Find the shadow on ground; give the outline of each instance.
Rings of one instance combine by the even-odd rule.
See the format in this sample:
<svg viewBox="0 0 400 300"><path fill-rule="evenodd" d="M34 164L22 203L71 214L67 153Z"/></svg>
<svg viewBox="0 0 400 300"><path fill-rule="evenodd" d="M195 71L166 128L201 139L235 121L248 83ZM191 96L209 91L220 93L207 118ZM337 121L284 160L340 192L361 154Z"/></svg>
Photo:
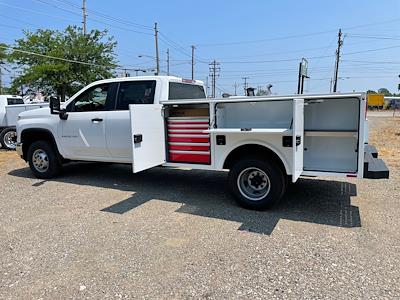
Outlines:
<svg viewBox="0 0 400 300"><path fill-rule="evenodd" d="M183 203L177 212L238 222L242 224L238 229L263 234L271 234L280 219L284 219L349 228L354 227L361 227L360 215L358 207L351 205L351 196L356 196L356 184L329 180L309 179L301 179L295 184L291 185L279 205L270 210L261 212L246 210L237 206L228 192L226 172L212 172L208 171L155 168L136 174L132 174L130 165L83 163L72 163L65 166L62 175L51 181L94 186L134 192L132 196L101 210L106 213L123 214L134 209L149 200L156 199L179 203ZM11 171L9 175L28 178L34 178L28 167ZM47 181L41 181L33 184L33 186L41 186Z"/></svg>

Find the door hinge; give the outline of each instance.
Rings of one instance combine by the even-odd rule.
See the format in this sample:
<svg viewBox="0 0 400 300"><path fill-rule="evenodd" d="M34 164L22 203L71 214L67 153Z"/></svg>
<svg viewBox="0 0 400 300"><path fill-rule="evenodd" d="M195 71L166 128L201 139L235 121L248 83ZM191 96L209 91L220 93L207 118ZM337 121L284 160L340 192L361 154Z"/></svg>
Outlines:
<svg viewBox="0 0 400 300"><path fill-rule="evenodd" d="M301 136L296 136L296 146L299 146L301 143Z"/></svg>

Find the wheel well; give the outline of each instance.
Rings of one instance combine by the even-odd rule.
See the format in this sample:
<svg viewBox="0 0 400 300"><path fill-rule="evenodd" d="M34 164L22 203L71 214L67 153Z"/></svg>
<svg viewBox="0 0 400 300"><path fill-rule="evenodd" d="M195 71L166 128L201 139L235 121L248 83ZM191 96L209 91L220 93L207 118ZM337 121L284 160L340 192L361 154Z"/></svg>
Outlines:
<svg viewBox="0 0 400 300"><path fill-rule="evenodd" d="M228 157L225 160L223 167L225 169L230 169L235 162L242 158L246 156L251 156L255 155L269 160L275 162L278 167L282 170L283 174L287 174L286 169L284 164L280 158L275 152L268 148L264 146L255 144L249 144L243 145L238 147L229 153Z"/></svg>
<svg viewBox="0 0 400 300"><path fill-rule="evenodd" d="M58 151L56 143L53 135L49 130L43 129L26 129L21 132L21 140L22 144L23 156L24 160L27 161L27 156L28 150L31 144L35 142L40 140L45 141L47 141L54 145L58 155L60 155Z"/></svg>

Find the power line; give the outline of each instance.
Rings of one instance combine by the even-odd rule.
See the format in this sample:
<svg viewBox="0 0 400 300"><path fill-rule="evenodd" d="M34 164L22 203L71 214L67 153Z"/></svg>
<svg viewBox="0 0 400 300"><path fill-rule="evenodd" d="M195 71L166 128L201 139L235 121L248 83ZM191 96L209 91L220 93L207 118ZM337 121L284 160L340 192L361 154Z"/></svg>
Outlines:
<svg viewBox="0 0 400 300"><path fill-rule="evenodd" d="M368 64L400 64L400 61L395 62L393 61L367 61L351 60L341 60L344 62L354 62Z"/></svg>
<svg viewBox="0 0 400 300"><path fill-rule="evenodd" d="M291 39L308 37L313 36L326 34L336 32L336 28L332 30L329 30L316 32L285 36L254 40L241 41L237 41L217 43L212 43L198 44L199 47L225 46L245 44L261 43L265 42ZM386 24L400 21L400 17L395 19L385 21L366 24L356 25L355 26L343 27L344 30L366 27L373 26L375 25Z"/></svg>
<svg viewBox="0 0 400 300"><path fill-rule="evenodd" d="M9 20L13 20L19 23L24 23L28 25L34 26L38 26L32 23L28 22L27 22L24 20L19 19L12 17L11 17L7 15L0 14L1 17L11 19Z"/></svg>
<svg viewBox="0 0 400 300"><path fill-rule="evenodd" d="M375 36L371 35L353 34L346 34L350 37L355 38L370 39L387 40L400 40L400 37L398 36L394 37L386 36Z"/></svg>
<svg viewBox="0 0 400 300"><path fill-rule="evenodd" d="M23 50L16 48L8 46L4 46L0 45L0 48L5 49L10 49L14 51L30 55L57 60L62 61L80 64L95 66L100 67L123 67L118 65L112 64L108 65L104 65L93 63L80 61L69 59L52 56L38 53L33 52L29 51Z"/></svg>
<svg viewBox="0 0 400 300"><path fill-rule="evenodd" d="M15 29L21 30L21 28L16 26L3 24L0 24L1 27L3 27Z"/></svg>
<svg viewBox="0 0 400 300"><path fill-rule="evenodd" d="M117 29L128 31L140 34L148 35L152 35L151 33L147 32L140 31L129 28L123 27L118 26L93 17L92 16L88 17L87 14L88 11L91 12L91 10L85 9L85 14L87 18L97 23L105 25L110 26ZM53 7L58 9L75 15L76 16L81 16L81 14L75 11L61 7L55 4L49 3L43 0L34 0L36 1ZM81 7L76 7L83 11L83 6ZM84 19L82 23L86 22L85 21ZM93 13L97 15L99 14L97 13ZM106 18L109 19L111 18Z"/></svg>
<svg viewBox="0 0 400 300"><path fill-rule="evenodd" d="M395 45L397 46L392 46L380 48L370 49L358 51L355 52L343 53L343 55L352 55L356 54L372 52L384 50L398 48L400 48L400 45Z"/></svg>
<svg viewBox="0 0 400 300"><path fill-rule="evenodd" d="M112 21L117 22L121 24L130 26L146 30L152 30L151 26L135 23L124 19L111 16L93 9L87 9L87 11L94 15L96 15ZM78 9L82 8L77 4L68 1L58 0L52 0L61 3L65 5L71 6Z"/></svg>

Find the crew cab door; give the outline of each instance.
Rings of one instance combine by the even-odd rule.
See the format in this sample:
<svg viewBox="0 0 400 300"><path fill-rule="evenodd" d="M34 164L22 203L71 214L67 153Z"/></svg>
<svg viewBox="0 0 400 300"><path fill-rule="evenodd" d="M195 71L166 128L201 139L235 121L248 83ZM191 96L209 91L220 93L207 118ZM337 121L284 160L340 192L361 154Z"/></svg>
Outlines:
<svg viewBox="0 0 400 300"><path fill-rule="evenodd" d="M87 160L102 160L110 158L106 145L105 125L106 119L106 112L108 109L108 104L111 99L110 88L110 84L99 84L88 89L76 97L72 102L68 104L67 109L68 118L65 120L60 120L59 137L60 142L65 158Z"/></svg>
<svg viewBox="0 0 400 300"><path fill-rule="evenodd" d="M111 156L114 161L119 162L132 163L132 144L129 105L133 104L134 105L143 104L150 105L154 103L155 97L160 98L155 89L159 86L157 80L136 80L126 81L127 80L117 83L117 87L115 109L107 112L106 133L106 141L107 147Z"/></svg>
<svg viewBox="0 0 400 300"><path fill-rule="evenodd" d="M166 161L164 118L163 115L162 105L158 104L135 104L129 106L131 125L133 156L133 160L132 164L133 168L133 174L162 164Z"/></svg>
<svg viewBox="0 0 400 300"><path fill-rule="evenodd" d="M292 128L293 134L292 140L293 150L292 156L293 160L292 169L292 182L296 182L298 178L299 178L303 171L303 162L304 140L304 99L293 99L293 124Z"/></svg>

